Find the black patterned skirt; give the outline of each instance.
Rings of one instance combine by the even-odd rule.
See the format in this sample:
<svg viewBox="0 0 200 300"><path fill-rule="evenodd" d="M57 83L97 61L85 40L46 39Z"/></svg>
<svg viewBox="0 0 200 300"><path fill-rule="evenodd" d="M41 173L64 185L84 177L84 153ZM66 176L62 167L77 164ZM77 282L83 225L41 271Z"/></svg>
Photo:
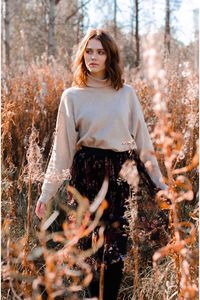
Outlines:
<svg viewBox="0 0 200 300"><path fill-rule="evenodd" d="M143 190L147 190L150 197L150 201L155 204L155 196L157 189L146 170L146 169L135 150L120 152L116 152L111 150L107 150L87 147L83 146L74 156L71 172L72 178L69 183L72 186L78 190L81 195L87 197L92 204L102 185L106 174L109 179L108 189L105 198L109 206L106 208L100 221L101 225L105 227L104 236L104 246L100 248L94 256L93 261L97 264L103 262L107 265L122 261L127 251L127 233L126 231L127 221L124 215L126 208L126 202L130 196L131 188L129 184L119 176L120 171L125 162L130 161L134 161L137 167L140 179L139 185ZM84 250L91 248L92 244L92 234L80 240L80 247ZM140 221L144 224L145 213L145 208L142 203L138 206L141 207ZM76 201L69 192L68 196L69 203L71 207L76 207ZM93 233L94 234L98 235L98 226ZM161 217L161 223L163 223L162 216Z"/></svg>
<svg viewBox="0 0 200 300"><path fill-rule="evenodd" d="M75 154L71 170L72 179L69 184L77 189L81 195L87 197L92 204L102 185L106 175L109 179L107 194L106 194L105 198L109 207L106 208L100 221L101 226L105 227L104 236L104 246L95 255L95 260L96 262L104 260L104 264L111 264L123 260L124 255L126 254L127 242L127 235L125 231L125 226L127 222L124 216L125 208L125 202L128 198L130 192L128 183L121 180L119 180L119 173L123 164L129 157L129 152L115 152L110 150L106 150L86 147L82 147L82 149ZM92 235L89 236L80 241L80 247L84 250L92 247ZM98 235L98 226L95 230L94 234ZM74 205L72 198L70 198L70 204Z"/></svg>

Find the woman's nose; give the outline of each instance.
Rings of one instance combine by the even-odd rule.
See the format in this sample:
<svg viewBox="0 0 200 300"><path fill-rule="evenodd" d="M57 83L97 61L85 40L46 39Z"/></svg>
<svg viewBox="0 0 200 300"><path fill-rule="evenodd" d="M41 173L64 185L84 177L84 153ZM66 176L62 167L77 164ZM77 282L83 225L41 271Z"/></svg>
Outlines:
<svg viewBox="0 0 200 300"><path fill-rule="evenodd" d="M91 58L93 61L96 57L97 56L93 53L91 57Z"/></svg>

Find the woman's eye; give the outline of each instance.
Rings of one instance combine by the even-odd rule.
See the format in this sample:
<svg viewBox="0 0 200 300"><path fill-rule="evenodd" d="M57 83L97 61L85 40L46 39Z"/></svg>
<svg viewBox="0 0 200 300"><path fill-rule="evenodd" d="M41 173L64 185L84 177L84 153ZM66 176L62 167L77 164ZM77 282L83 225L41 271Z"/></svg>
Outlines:
<svg viewBox="0 0 200 300"><path fill-rule="evenodd" d="M99 50L99 52L97 52L101 55L104 55L105 53L105 51L103 50Z"/></svg>
<svg viewBox="0 0 200 300"><path fill-rule="evenodd" d="M103 50L99 50L96 52L100 55L105 55L105 51ZM87 49L84 51L88 54L92 54L93 52L93 50L91 49Z"/></svg>

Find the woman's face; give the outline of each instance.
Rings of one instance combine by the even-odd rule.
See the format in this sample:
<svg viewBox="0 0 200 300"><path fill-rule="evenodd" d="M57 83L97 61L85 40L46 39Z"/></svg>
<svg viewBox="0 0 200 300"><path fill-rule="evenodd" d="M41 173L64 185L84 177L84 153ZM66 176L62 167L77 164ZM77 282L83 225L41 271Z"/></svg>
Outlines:
<svg viewBox="0 0 200 300"><path fill-rule="evenodd" d="M94 38L89 40L84 53L84 60L87 68L91 74L93 76L102 79L105 77L105 64L107 56L105 51L100 41Z"/></svg>

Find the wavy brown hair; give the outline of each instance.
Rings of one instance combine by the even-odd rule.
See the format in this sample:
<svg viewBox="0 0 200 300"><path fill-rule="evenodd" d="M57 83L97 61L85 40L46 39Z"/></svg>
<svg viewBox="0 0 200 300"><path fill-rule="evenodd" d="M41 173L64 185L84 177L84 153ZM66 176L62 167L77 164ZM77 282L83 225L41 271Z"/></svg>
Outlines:
<svg viewBox="0 0 200 300"><path fill-rule="evenodd" d="M81 87L86 86L87 76L89 72L86 66L84 59L84 54L89 40L94 39L92 38L99 40L102 44L107 56L106 63L106 79L110 79L112 87L118 90L123 87L122 70L120 64L120 59L119 50L116 43L110 35L105 31L101 29L91 29L85 36L80 43L77 51L73 66L74 76L72 85Z"/></svg>

